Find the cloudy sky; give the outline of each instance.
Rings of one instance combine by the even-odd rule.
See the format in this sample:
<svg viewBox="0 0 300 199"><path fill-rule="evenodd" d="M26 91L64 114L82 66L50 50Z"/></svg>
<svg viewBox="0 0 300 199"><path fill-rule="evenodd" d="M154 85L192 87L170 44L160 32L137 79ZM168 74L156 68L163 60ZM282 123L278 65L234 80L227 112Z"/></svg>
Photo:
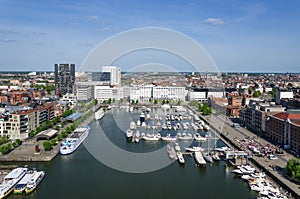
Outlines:
<svg viewBox="0 0 300 199"><path fill-rule="evenodd" d="M52 71L54 63L75 63L79 69L85 58L99 43L116 34L133 28L156 27L169 28L180 32L192 38L204 47L222 72L300 72L300 1L296 0L283 1L279 0L244 1L230 0L223 1L219 0L192 0L188 1L178 0L104 0L100 1L88 0L84 1L72 0L0 0L0 71L20 70L31 71ZM130 70L130 62L119 62L123 71ZM186 69L179 61L177 66L170 67L182 67L182 72ZM176 65L176 61L171 63Z"/></svg>

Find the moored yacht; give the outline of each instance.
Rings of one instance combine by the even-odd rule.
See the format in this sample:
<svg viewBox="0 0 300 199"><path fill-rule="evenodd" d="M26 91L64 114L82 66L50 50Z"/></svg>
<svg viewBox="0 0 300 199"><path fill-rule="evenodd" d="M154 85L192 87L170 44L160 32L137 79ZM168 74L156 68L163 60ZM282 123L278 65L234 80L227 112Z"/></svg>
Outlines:
<svg viewBox="0 0 300 199"><path fill-rule="evenodd" d="M209 154L210 153L205 153L203 156L206 161L210 163L213 163L213 159L212 158Z"/></svg>
<svg viewBox="0 0 300 199"><path fill-rule="evenodd" d="M213 152L211 155L212 159L215 161L220 161L220 158L218 152Z"/></svg>
<svg viewBox="0 0 300 199"><path fill-rule="evenodd" d="M79 127L75 129L73 133L70 136L70 137L65 140L65 141L61 143L60 148L60 154L67 155L65 154L69 154L75 151L86 138L89 134L90 128L89 126L82 126L84 127Z"/></svg>
<svg viewBox="0 0 300 199"><path fill-rule="evenodd" d="M177 158L177 157L174 147L168 144L167 146L167 150L168 154L171 159L176 160Z"/></svg>
<svg viewBox="0 0 300 199"><path fill-rule="evenodd" d="M17 168L15 169L14 169L4 177L3 181L0 185L0 199L4 198L6 196L12 192L14 188L14 187L21 179L26 173L28 169L26 168Z"/></svg>
<svg viewBox="0 0 300 199"><path fill-rule="evenodd" d="M100 120L104 115L104 111L101 107L99 110L95 112L95 118L96 120Z"/></svg>
<svg viewBox="0 0 300 199"><path fill-rule="evenodd" d="M177 137L175 136L170 135L172 134L167 134L166 136L162 136L161 139L164 141L176 141L177 139Z"/></svg>
<svg viewBox="0 0 300 199"><path fill-rule="evenodd" d="M159 133L153 134L151 134L147 133L146 135L142 137L143 140L148 141L157 141L161 139L161 135Z"/></svg>
<svg viewBox="0 0 300 199"><path fill-rule="evenodd" d="M189 140L193 140L193 138L192 134L188 133L189 134L183 133L181 134L176 134L178 135L178 139L181 140L185 140L185 141Z"/></svg>
<svg viewBox="0 0 300 199"><path fill-rule="evenodd" d="M181 152L179 151L177 151L176 154L178 158L178 160L180 164L184 164L185 162L185 161Z"/></svg>
<svg viewBox="0 0 300 199"><path fill-rule="evenodd" d="M195 141L202 142L206 141L206 137L201 136L199 133L195 133L194 136Z"/></svg>
<svg viewBox="0 0 300 199"><path fill-rule="evenodd" d="M144 112L141 112L140 116L140 120L142 124L145 120L145 116Z"/></svg>
<svg viewBox="0 0 300 199"><path fill-rule="evenodd" d="M14 187L14 194L22 194L25 189L27 184L30 180L32 177L37 171L33 170L28 170L24 176Z"/></svg>
<svg viewBox="0 0 300 199"><path fill-rule="evenodd" d="M204 166L206 166L206 162L202 155L203 154L199 151L195 151L195 157L194 155L197 165Z"/></svg>
<svg viewBox="0 0 300 199"><path fill-rule="evenodd" d="M133 131L130 129L128 129L125 134L128 141L129 140L131 139L133 135Z"/></svg>
<svg viewBox="0 0 300 199"><path fill-rule="evenodd" d="M39 184L41 182L45 175L45 172L43 171L39 171L35 173L27 184L25 189L25 193L28 194L32 192Z"/></svg>
<svg viewBox="0 0 300 199"><path fill-rule="evenodd" d="M188 147L185 148L187 152L188 151L193 152L200 151L204 151L204 149L200 147L197 147L193 146L192 148Z"/></svg>
<svg viewBox="0 0 300 199"><path fill-rule="evenodd" d="M137 126L135 122L133 121L131 121L130 124L130 129L132 129L132 130L137 128Z"/></svg>
<svg viewBox="0 0 300 199"><path fill-rule="evenodd" d="M134 140L137 144L140 140L140 132L137 130L135 134Z"/></svg>
<svg viewBox="0 0 300 199"><path fill-rule="evenodd" d="M202 125L204 129L204 130L209 131L210 129L209 125L205 124L203 125Z"/></svg>
<svg viewBox="0 0 300 199"><path fill-rule="evenodd" d="M176 152L181 151L181 149L178 143L175 143L175 150L178 151Z"/></svg>

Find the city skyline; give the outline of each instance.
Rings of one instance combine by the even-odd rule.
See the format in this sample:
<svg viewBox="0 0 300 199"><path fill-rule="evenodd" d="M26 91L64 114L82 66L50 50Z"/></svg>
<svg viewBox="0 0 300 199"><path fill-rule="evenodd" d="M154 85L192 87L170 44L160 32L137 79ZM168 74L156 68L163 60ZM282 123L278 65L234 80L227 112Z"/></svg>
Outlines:
<svg viewBox="0 0 300 199"><path fill-rule="evenodd" d="M187 2L175 1L121 1L53 1L49 2L25 1L5 1L1 3L0 33L1 71L21 70L32 71L51 71L54 63L74 63L77 71L89 52L106 39L120 32L135 28L152 27L159 27L171 29L181 32L194 39L206 49L218 67L221 72L299 72L300 59L296 54L299 50L299 35L300 29L297 25L299 1L291 1L287 3L279 1L256 1L246 2L230 0L225 2L213 1L191 1ZM126 59L120 65L123 71L129 71L132 66ZM180 64L170 63L177 70L185 71L185 67Z"/></svg>

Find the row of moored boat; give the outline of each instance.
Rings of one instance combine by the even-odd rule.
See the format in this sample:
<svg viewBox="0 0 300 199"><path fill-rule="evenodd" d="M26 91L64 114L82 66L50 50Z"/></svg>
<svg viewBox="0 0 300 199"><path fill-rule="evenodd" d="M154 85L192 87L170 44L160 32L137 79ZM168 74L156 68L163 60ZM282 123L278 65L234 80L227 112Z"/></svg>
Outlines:
<svg viewBox="0 0 300 199"><path fill-rule="evenodd" d="M197 167L198 166L206 166L207 163L211 164L212 163L215 161L217 162L221 160L220 156L222 155L220 153L216 151L210 152L204 152L204 149L200 148L202 147L197 147L193 146L195 147L189 147L184 149L190 154L193 154L196 162ZM174 145L168 144L167 147L167 152L170 158L176 160L178 160L179 163L184 164L185 162L183 155L181 151L181 148L179 144L175 142Z"/></svg>
<svg viewBox="0 0 300 199"><path fill-rule="evenodd" d="M4 198L12 192L16 194L22 194L24 191L27 195L28 194L35 190L44 177L45 176L45 172L44 171L30 170L27 168L15 168L9 173L5 176L1 184L0 185L0 199Z"/></svg>
<svg viewBox="0 0 300 199"><path fill-rule="evenodd" d="M281 193L281 192L278 187L273 186L271 182L267 179L265 174L261 172L256 172L256 168L249 166L251 165L241 165L236 168L237 169L232 170L232 172L240 176L243 180L247 181L249 186L252 191L254 191L258 192L259 196L257 197L260 199L287 199L288 197Z"/></svg>

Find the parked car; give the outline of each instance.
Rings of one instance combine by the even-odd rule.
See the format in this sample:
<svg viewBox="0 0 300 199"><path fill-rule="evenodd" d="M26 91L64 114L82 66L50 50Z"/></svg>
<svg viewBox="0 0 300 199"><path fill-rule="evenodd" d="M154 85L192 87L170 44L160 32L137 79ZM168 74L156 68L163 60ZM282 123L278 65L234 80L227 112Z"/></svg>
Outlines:
<svg viewBox="0 0 300 199"><path fill-rule="evenodd" d="M270 155L268 156L270 160L277 160L278 158L274 155Z"/></svg>
<svg viewBox="0 0 300 199"><path fill-rule="evenodd" d="M284 153L282 149L278 148L276 150L277 155L278 154L283 154Z"/></svg>

